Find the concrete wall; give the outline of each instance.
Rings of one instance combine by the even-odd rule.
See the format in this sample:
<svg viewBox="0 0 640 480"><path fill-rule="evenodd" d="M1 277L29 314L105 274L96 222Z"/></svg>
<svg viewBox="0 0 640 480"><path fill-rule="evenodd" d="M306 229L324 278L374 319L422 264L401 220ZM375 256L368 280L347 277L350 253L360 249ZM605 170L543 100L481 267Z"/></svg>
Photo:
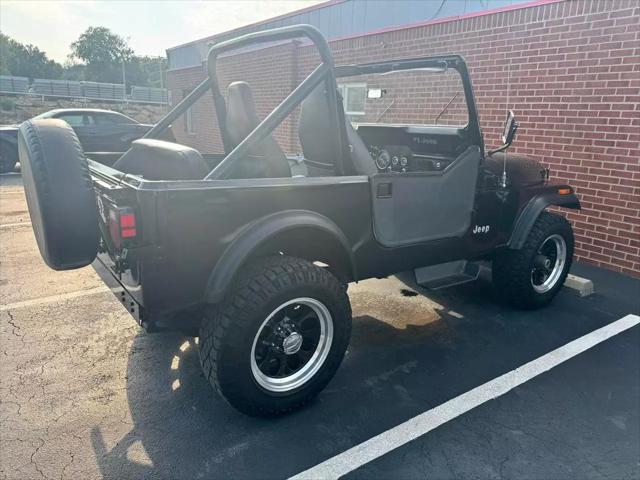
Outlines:
<svg viewBox="0 0 640 480"><path fill-rule="evenodd" d="M97 108L118 111L135 119L142 123L155 123L166 113L168 106L160 105L133 103L122 104L118 103L105 103L75 99L53 99L30 95L14 96L1 95L0 100L0 113L0 125L17 123L50 110L60 108Z"/></svg>
<svg viewBox="0 0 640 480"><path fill-rule="evenodd" d="M565 0L496 12L330 42L337 64L361 63L380 60L452 53L464 55L470 69L487 146L497 145L505 115L508 67L511 71L509 107L515 111L521 126L512 151L529 155L550 166L553 180L568 182L575 187L583 205L581 213L568 213L576 234L576 256L581 260L640 277L640 8L634 0ZM310 47L301 47L295 54L281 46L226 58L222 86L235 74L241 74L253 86L260 86L256 96L259 111L264 115L293 83L299 81L316 61ZM178 139L205 152L220 152L221 146L216 130L213 104L210 96L205 96L193 109L195 133L187 136L181 119L174 123L174 131ZM182 91L196 85L206 75L201 67L168 72L168 81L174 100L182 98ZM295 127L287 125L278 132L277 139L285 149L296 147ZM394 110L394 120L413 117L412 106L407 102L406 111ZM417 83L406 86L407 90L425 88Z"/></svg>

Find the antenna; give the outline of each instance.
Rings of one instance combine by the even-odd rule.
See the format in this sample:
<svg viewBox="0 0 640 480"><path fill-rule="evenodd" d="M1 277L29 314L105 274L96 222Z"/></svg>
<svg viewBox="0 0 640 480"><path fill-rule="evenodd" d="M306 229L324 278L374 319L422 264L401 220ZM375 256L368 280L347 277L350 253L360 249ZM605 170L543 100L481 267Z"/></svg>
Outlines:
<svg viewBox="0 0 640 480"><path fill-rule="evenodd" d="M505 149L503 153L504 157L503 158L503 170L501 180L501 184L502 188L506 188L507 178L506 168L507 160L507 149ZM508 116L509 110L509 106L510 84L510 60L507 65L507 81L506 104L506 111Z"/></svg>

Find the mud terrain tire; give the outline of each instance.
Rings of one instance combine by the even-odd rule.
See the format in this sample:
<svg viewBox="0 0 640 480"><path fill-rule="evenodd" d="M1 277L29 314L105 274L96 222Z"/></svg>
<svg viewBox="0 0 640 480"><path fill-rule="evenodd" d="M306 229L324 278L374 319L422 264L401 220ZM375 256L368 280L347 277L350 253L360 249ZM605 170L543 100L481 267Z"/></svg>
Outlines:
<svg viewBox="0 0 640 480"><path fill-rule="evenodd" d="M492 270L493 282L499 298L514 306L525 309L539 308L550 303L562 287L565 281L571 266L574 248L574 238L571 226L565 218L559 215L548 212L542 212L536 221L529 234L523 247L519 250L505 250L498 253L494 258ZM546 250L550 243L556 245L557 250L555 255L564 259L562 264L556 262L555 256L550 255L548 282L534 280L534 270L539 259L545 260L542 250Z"/></svg>
<svg viewBox="0 0 640 480"><path fill-rule="evenodd" d="M217 391L233 406L245 414L256 416L272 416L288 413L306 404L324 388L334 375L344 356L351 334L351 309L345 285L341 283L328 271L302 259L284 256L276 256L259 259L243 269L224 301L209 311L201 326L199 344L201 362L206 377ZM272 387L269 383L270 378L255 370L254 353L256 342L268 321L280 308L296 300L314 302L328 313L332 340L324 352L323 359L300 384L278 390L279 386ZM297 373L287 373L284 378L294 378ZM291 357L281 354L280 360L288 361ZM300 362L300 373L307 364ZM285 319L290 315L286 309L283 314ZM317 358L314 352L308 363ZM321 352L318 342L315 352Z"/></svg>
<svg viewBox="0 0 640 480"><path fill-rule="evenodd" d="M55 270L65 270L79 268L89 264L95 259L98 245L98 222L96 200L90 177L87 161L77 137L72 128L62 120L52 119L38 119L24 122L19 129L18 148L26 197L33 229L40 252L46 264Z"/></svg>

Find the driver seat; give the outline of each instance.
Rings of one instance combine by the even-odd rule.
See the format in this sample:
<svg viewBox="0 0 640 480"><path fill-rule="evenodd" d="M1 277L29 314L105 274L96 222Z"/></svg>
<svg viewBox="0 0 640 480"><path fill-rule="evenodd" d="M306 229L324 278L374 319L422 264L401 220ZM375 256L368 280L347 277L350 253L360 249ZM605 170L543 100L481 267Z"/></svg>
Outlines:
<svg viewBox="0 0 640 480"><path fill-rule="evenodd" d="M276 178L291 177L291 172L288 160L273 136L269 135L251 148L247 157L239 159L234 167L224 178ZM259 125L260 121L256 111L254 99L250 86L245 82L240 81L229 84L227 92L226 130L232 145L232 149L236 147Z"/></svg>
<svg viewBox="0 0 640 480"><path fill-rule="evenodd" d="M299 137L304 156L304 160L311 176L328 176L335 175L334 169L335 155L334 136L331 121L326 86L322 83L302 102L299 124ZM345 117L346 137L349 146L351 161L345 165L345 174L370 176L377 174L377 168L366 146L355 129L353 128L349 119ZM344 115L340 96L338 96L338 103L339 113Z"/></svg>

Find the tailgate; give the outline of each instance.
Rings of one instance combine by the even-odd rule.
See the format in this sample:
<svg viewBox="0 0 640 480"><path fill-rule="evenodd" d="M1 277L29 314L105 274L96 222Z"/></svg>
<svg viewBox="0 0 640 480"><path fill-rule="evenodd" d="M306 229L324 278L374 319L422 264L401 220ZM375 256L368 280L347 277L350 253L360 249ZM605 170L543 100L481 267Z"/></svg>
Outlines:
<svg viewBox="0 0 640 480"><path fill-rule="evenodd" d="M125 301L121 293L117 295L119 299L128 304L127 309L132 310L144 305L142 282L143 261L146 259L155 235L155 192L143 191L136 187L136 179L103 165L90 161L91 174L99 212L100 242L97 259L93 266L109 286L117 289L119 284L132 299ZM117 284L107 281L105 273L111 275ZM131 301L135 301L138 305L130 305Z"/></svg>

